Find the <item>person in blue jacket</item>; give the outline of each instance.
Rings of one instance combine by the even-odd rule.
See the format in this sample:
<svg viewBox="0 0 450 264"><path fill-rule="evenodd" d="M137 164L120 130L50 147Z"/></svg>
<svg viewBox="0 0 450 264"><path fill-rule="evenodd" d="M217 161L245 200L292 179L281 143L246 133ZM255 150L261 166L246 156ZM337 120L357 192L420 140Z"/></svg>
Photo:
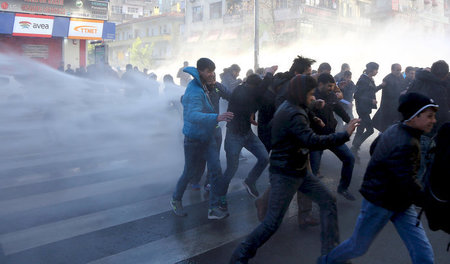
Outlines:
<svg viewBox="0 0 450 264"><path fill-rule="evenodd" d="M221 114L217 114L212 104L209 87L212 87L215 82L215 65L213 61L207 58L202 58L197 61L197 68L191 67L186 67L184 71L192 75L194 79L190 81L182 98L184 126L183 124L184 144L185 167L182 174L178 181L170 203L174 213L178 216L185 216L187 215L182 205L182 197L190 180L198 173L198 167L202 165L200 161L206 158L210 179L211 189L209 202L208 219L221 219L227 217L228 213L219 209L219 197L217 193L217 188L223 180L222 173L217 146L217 142L214 136L216 127L220 121L231 121L234 116L232 112L226 112Z"/></svg>

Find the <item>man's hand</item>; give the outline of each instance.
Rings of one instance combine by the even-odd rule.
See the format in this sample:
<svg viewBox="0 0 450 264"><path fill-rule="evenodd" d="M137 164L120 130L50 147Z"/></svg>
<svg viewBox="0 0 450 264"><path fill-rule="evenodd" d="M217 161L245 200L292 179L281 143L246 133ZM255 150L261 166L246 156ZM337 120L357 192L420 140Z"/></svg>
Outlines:
<svg viewBox="0 0 450 264"><path fill-rule="evenodd" d="M278 67L279 66L275 65L273 66L272 66L268 68L265 69L265 72L268 73L269 73L273 74L277 71Z"/></svg>
<svg viewBox="0 0 450 264"><path fill-rule="evenodd" d="M325 101L321 99L317 99L319 100L315 100L313 103L313 105L316 109L320 109L324 108L325 104Z"/></svg>
<svg viewBox="0 0 450 264"><path fill-rule="evenodd" d="M352 119L348 124L346 131L347 132L349 136L351 136L355 130L357 126L359 126L361 119Z"/></svg>
<svg viewBox="0 0 450 264"><path fill-rule="evenodd" d="M323 120L318 117L314 117L313 120L316 124L317 125L321 127L321 128L325 127L325 125L323 121Z"/></svg>
<svg viewBox="0 0 450 264"><path fill-rule="evenodd" d="M255 120L255 113L253 113L250 117L250 123L255 126L258 126L258 124Z"/></svg>
<svg viewBox="0 0 450 264"><path fill-rule="evenodd" d="M234 117L234 114L231 112L225 112L217 116L217 122L225 121L227 122L231 121Z"/></svg>

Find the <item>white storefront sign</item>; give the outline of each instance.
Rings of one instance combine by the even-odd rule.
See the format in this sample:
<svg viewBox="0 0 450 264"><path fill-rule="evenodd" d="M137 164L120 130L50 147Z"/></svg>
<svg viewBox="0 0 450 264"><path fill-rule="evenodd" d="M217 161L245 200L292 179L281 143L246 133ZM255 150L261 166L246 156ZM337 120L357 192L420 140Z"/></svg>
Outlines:
<svg viewBox="0 0 450 264"><path fill-rule="evenodd" d="M52 16L35 15L25 14L16 14L15 17L13 31L13 36L21 36L40 37L44 37L51 38L53 29L54 17Z"/></svg>
<svg viewBox="0 0 450 264"><path fill-rule="evenodd" d="M71 18L70 23L68 37L70 39L81 39L98 40L102 40L103 26L103 21L97 20L80 19L76 18Z"/></svg>

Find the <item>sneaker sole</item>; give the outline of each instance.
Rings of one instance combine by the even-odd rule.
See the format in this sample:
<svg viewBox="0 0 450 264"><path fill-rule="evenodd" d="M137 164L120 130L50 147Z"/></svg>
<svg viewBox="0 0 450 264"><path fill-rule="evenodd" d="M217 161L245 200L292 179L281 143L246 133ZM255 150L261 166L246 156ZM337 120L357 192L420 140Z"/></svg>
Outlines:
<svg viewBox="0 0 450 264"><path fill-rule="evenodd" d="M259 197L257 196L256 195L252 193L250 188L245 182L244 180L243 184L247 191L249 195L256 199L257 198Z"/></svg>
<svg viewBox="0 0 450 264"><path fill-rule="evenodd" d="M224 217L213 216L209 216L208 214L208 219L211 220L220 220L228 217L229 216L228 212Z"/></svg>

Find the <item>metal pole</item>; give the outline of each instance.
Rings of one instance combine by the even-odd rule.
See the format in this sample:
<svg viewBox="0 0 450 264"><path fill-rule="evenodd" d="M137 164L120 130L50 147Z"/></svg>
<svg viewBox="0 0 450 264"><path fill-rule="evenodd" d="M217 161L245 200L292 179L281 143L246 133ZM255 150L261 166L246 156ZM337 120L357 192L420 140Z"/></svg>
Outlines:
<svg viewBox="0 0 450 264"><path fill-rule="evenodd" d="M254 28L255 26L254 47L254 67L255 73L259 66L259 2L258 0L254 0L254 8L255 16L254 14L255 21Z"/></svg>

